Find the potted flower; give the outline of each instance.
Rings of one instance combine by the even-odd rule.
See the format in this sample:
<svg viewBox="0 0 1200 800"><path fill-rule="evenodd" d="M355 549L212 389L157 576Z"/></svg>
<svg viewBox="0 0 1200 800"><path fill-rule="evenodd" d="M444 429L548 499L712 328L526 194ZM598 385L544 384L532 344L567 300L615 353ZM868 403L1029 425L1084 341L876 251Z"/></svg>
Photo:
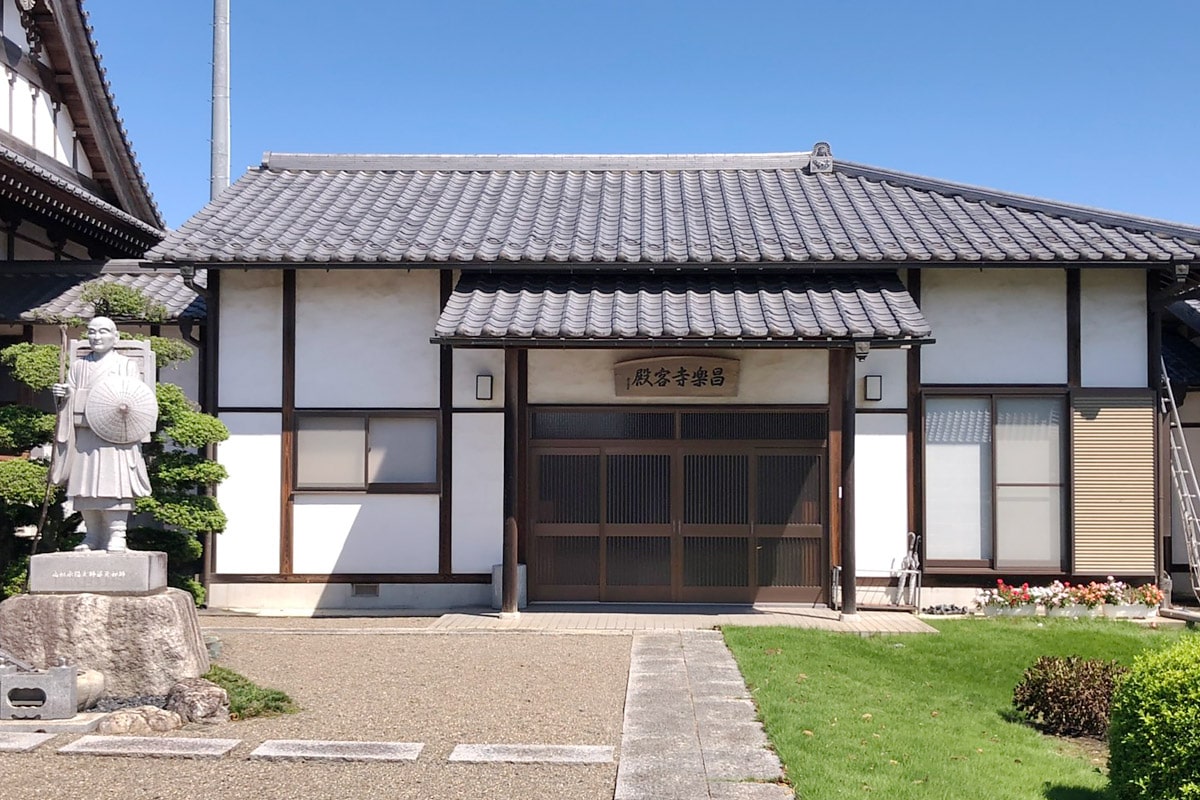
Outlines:
<svg viewBox="0 0 1200 800"><path fill-rule="evenodd" d="M1154 584L1148 583L1140 586L1127 588L1124 598L1124 603L1113 607L1112 616L1142 619L1155 615L1163 599L1163 592Z"/></svg>
<svg viewBox="0 0 1200 800"><path fill-rule="evenodd" d="M1074 603L1082 609L1081 616L1098 616L1105 601L1105 586L1093 581L1086 584L1079 584L1072 587L1068 590Z"/></svg>
<svg viewBox="0 0 1200 800"><path fill-rule="evenodd" d="M1079 616L1084 607L1078 605L1073 596L1070 583L1055 580L1048 586L1035 590L1039 602L1046 610L1047 616L1062 617L1072 617Z"/></svg>
<svg viewBox="0 0 1200 800"><path fill-rule="evenodd" d="M998 579L996 588L982 592L979 601L985 615L1022 616L1031 616L1037 614L1037 607L1035 599L1027 582L1019 586L1006 584L1002 579Z"/></svg>

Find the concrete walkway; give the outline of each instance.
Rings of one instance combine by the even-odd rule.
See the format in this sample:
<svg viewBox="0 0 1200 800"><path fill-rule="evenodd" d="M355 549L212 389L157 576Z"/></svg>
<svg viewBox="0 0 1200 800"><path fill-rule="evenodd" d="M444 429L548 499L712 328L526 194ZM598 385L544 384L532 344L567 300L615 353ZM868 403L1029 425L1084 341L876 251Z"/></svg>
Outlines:
<svg viewBox="0 0 1200 800"><path fill-rule="evenodd" d="M786 800L793 792L781 783L783 774L780 762L769 746L744 681L719 632L690 631L670 633L638 633L633 640L614 800L700 800Z"/></svg>

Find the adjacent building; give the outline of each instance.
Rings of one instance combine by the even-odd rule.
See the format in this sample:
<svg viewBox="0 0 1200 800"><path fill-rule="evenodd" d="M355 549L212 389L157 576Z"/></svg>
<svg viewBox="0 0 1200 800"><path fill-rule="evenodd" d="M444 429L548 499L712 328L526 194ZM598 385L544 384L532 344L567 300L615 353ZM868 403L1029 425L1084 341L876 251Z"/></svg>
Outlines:
<svg viewBox="0 0 1200 800"><path fill-rule="evenodd" d="M488 603L495 564L525 564L530 599L570 601L885 603L913 541L927 602L960 602L994 581L1115 576L1141 581L1187 567L1170 535L1171 502L1159 402L1162 308L1193 287L1200 228L1089 209L839 161L820 143L811 152L737 155L358 156L273 153L148 254L154 269L209 270L207 384L210 407L233 433L218 453L231 474L218 493L231 522L212 552L210 605L248 609L435 607Z"/></svg>

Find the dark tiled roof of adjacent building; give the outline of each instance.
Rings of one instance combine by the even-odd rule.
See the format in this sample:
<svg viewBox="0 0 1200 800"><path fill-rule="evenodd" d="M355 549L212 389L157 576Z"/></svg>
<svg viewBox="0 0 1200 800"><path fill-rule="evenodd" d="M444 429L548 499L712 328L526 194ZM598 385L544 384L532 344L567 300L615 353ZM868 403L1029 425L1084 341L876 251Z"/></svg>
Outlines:
<svg viewBox="0 0 1200 800"><path fill-rule="evenodd" d="M22 205L35 209L37 213L52 218L58 218L63 224L81 223L86 225L93 234L124 250L127 256L140 256L147 248L163 239L164 231L151 225L111 204L74 182L67 180L12 149L0 144L0 195Z"/></svg>
<svg viewBox="0 0 1200 800"><path fill-rule="evenodd" d="M187 286L175 270L152 271L133 268L126 271L112 268L73 268L65 262L61 269L30 269L17 262L11 262L0 271L0 322L21 323L49 322L61 318L79 317L85 319L93 317L94 308L80 299L85 286L94 280L118 283L140 291L151 300L166 307L169 320L190 319L204 319L206 311L204 298ZM198 269L195 282L201 286L206 285L206 273Z"/></svg>
<svg viewBox="0 0 1200 800"><path fill-rule="evenodd" d="M164 223L134 151L118 107L82 0L68 0L54 4L35 3L29 12L57 74L56 79L72 117L77 134L111 200L127 212L156 229L165 228Z"/></svg>
<svg viewBox="0 0 1200 800"><path fill-rule="evenodd" d="M1200 387L1200 348L1184 337L1169 331L1164 331L1162 337L1162 357L1171 381L1186 387Z"/></svg>
<svg viewBox="0 0 1200 800"><path fill-rule="evenodd" d="M264 161L149 252L151 260L218 264L307 263L559 264L786 265L1077 262L1159 263L1200 257L1200 229L1009 194L838 161L826 173L805 153L738 155L622 156L375 156L268 154Z"/></svg>
<svg viewBox="0 0 1200 800"><path fill-rule="evenodd" d="M595 339L610 344L615 340L635 341L675 339L694 341L698 339L780 341L862 338L915 340L930 336L930 325L895 275L756 273L620 274L592 272L572 274L464 272L437 322L436 335L446 339Z"/></svg>

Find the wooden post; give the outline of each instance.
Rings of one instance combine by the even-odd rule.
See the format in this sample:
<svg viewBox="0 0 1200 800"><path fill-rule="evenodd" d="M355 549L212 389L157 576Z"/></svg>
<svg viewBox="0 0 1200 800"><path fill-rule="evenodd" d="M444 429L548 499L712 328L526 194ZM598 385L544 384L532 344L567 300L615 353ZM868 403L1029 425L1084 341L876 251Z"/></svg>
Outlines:
<svg viewBox="0 0 1200 800"><path fill-rule="evenodd" d="M844 361L842 393L842 454L841 543L842 617L853 617L857 615L856 587L856 562L854 467L856 424L856 375L854 349L835 350Z"/></svg>
<svg viewBox="0 0 1200 800"><path fill-rule="evenodd" d="M504 381L505 391L504 421L505 427L504 468L504 516L502 574L502 593L501 614L507 616L519 615L518 531L519 457L520 446L519 437L520 423L518 367L519 351L514 348L506 348Z"/></svg>

